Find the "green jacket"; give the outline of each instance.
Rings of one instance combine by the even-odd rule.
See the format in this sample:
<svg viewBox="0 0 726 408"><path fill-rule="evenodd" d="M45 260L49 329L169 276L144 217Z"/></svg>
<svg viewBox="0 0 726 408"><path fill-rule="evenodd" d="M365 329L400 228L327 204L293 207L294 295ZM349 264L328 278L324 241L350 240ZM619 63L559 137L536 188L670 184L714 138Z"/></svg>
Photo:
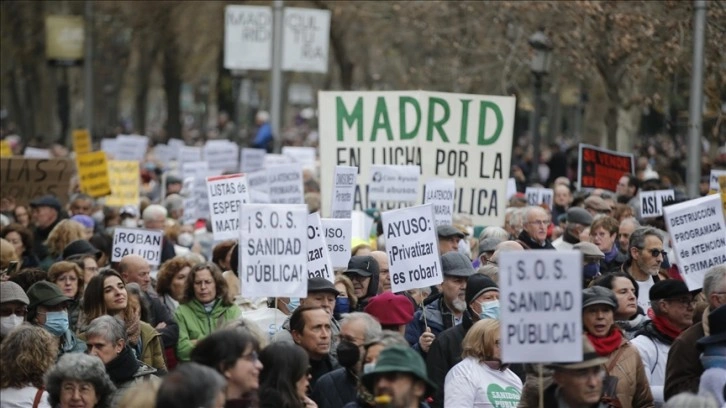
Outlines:
<svg viewBox="0 0 726 408"><path fill-rule="evenodd" d="M189 361L191 351L196 343L198 341L210 334L215 330L223 326L226 322L237 319L241 316L241 309L236 305L224 306L218 298L210 314L206 312L203 305L195 299L179 306L174 313L175 319L179 326L179 339L176 348L176 353L178 361Z"/></svg>

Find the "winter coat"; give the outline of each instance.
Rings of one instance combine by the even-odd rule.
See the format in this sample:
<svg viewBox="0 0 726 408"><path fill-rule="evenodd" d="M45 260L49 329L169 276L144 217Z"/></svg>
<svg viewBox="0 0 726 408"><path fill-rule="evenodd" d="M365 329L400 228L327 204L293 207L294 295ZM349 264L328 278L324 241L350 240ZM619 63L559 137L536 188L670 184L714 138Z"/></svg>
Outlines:
<svg viewBox="0 0 726 408"><path fill-rule="evenodd" d="M379 274L372 274L369 283L367 292L365 296L358 299L355 309L351 309L351 312L364 312L364 309L370 299L378 294L379 278Z"/></svg>
<svg viewBox="0 0 726 408"><path fill-rule="evenodd" d="M555 249L550 240L546 238L544 245L540 244L533 239L524 229L517 238L517 242L521 244L525 250L531 249L532 250L553 250Z"/></svg>
<svg viewBox="0 0 726 408"><path fill-rule="evenodd" d="M346 368L342 367L325 374L320 377L315 385L312 392L311 399L316 402L319 408L338 408L356 400L356 389L357 379Z"/></svg>
<svg viewBox="0 0 726 408"><path fill-rule="evenodd" d="M155 369L137 360L131 348L126 346L117 357L106 364L106 371L112 381L117 389L111 397L109 407L116 407L123 394L139 382L146 381L159 381Z"/></svg>
<svg viewBox="0 0 726 408"><path fill-rule="evenodd" d="M623 334L628 340L632 340L636 335L636 334L651 320L644 315L639 313L636 316L629 320L617 321L615 323L621 330Z"/></svg>
<svg viewBox="0 0 726 408"><path fill-rule="evenodd" d="M309 372L310 377L309 381L309 385L312 390L317 383L318 380L325 375L341 367L336 358L335 358L329 354L326 357L320 360L314 360L310 359L309 362L310 367Z"/></svg>
<svg viewBox="0 0 726 408"><path fill-rule="evenodd" d="M707 323L707 319L695 324L681 333L674 341L670 348L666 365L666 374L664 392L665 401L680 393L685 392L697 393L698 391L700 378L704 370L703 366L700 359L700 352L696 346L696 341L709 334ZM709 313L707 308L705 313Z"/></svg>
<svg viewBox="0 0 726 408"><path fill-rule="evenodd" d="M665 403L663 393L666 365L668 357L668 352L673 341L656 330L654 323L649 320L638 336L634 338L631 342L638 350L644 365L645 373L651 388L655 403L659 406Z"/></svg>
<svg viewBox="0 0 726 408"><path fill-rule="evenodd" d="M607 357L609 361L604 365L609 368L617 356L617 361L608 374L617 377L618 381L616 389L616 394L623 408L650 408L654 407L654 401L646 375L644 366L637 349L623 337L620 346Z"/></svg>
<svg viewBox="0 0 726 408"><path fill-rule="evenodd" d="M175 319L179 326L179 339L176 348L177 357L179 361L189 361L191 352L195 343L208 335L228 322L239 318L241 314L239 307L233 304L229 306L223 305L222 301L218 298L210 313L207 313L203 305L198 300L194 299L186 303L180 305L175 312Z"/></svg>
<svg viewBox="0 0 726 408"><path fill-rule="evenodd" d="M177 323L174 319L172 315L162 301L156 294L152 295L146 292L142 292L143 296L147 299L150 307L150 314L148 323L155 328L162 322L166 324L166 327L157 330L161 336L161 343L163 348L175 347L178 341L179 335L179 328Z"/></svg>
<svg viewBox="0 0 726 408"><path fill-rule="evenodd" d="M86 343L78 337L69 329L65 334L61 336L61 339L59 351L57 358L60 359L61 356L66 353L85 353L87 349Z"/></svg>
<svg viewBox="0 0 726 408"><path fill-rule="evenodd" d="M427 372L430 380L438 387L431 403L432 408L436 408L443 407L444 399L444 384L446 376L450 369L461 361L462 347L462 342L468 330L472 327L473 323L468 311L465 311L461 324L445 330L436 337L429 350L426 357Z"/></svg>
<svg viewBox="0 0 726 408"><path fill-rule="evenodd" d="M610 254L606 254L606 258L601 259L600 264L600 273L603 274L620 271L623 265L627 260L627 255L620 252L614 244L612 249L615 253L613 258L608 261L606 259Z"/></svg>
<svg viewBox="0 0 726 408"><path fill-rule="evenodd" d="M456 325L453 313L446 306L443 299L443 295L439 295L438 299L425 306L423 310L415 313L412 321L406 326L405 337L411 346L425 357L425 353L421 350L418 341L420 336L424 333L427 324L433 334L437 337L441 332Z"/></svg>
<svg viewBox="0 0 726 408"><path fill-rule="evenodd" d="M549 408L561 408L565 406L561 405L558 396L559 393L557 384L553 384L545 388L543 395L543 406ZM537 408L539 405L537 399L534 404L530 404L524 405L520 404L520 407L531 408ZM590 408L609 408L608 404L600 402Z"/></svg>
<svg viewBox="0 0 726 408"><path fill-rule="evenodd" d="M164 349L161 340L161 334L150 325L144 322L140 322L140 339L142 342L142 351L139 360L148 365L156 369L158 375L164 375L167 371L164 355Z"/></svg>

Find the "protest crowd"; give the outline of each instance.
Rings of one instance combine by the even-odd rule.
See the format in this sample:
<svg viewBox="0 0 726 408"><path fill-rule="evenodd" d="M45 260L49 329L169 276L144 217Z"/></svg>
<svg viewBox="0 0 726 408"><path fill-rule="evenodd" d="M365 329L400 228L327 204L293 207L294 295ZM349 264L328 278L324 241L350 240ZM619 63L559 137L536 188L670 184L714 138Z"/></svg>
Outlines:
<svg viewBox="0 0 726 408"><path fill-rule="evenodd" d="M477 174L474 150L448 172L450 183L429 184L432 167L447 166L437 151L435 161L406 159L413 171L395 168L395 142L373 158L357 152L357 160L340 161L349 150L329 150L333 143L321 100L320 135L293 137L281 154L272 154L268 115L260 114L261 131L250 149L220 131L205 141L171 139L165 145L137 135L121 135L91 144L88 132L73 132L74 148L28 149L17 136L4 138L11 151L2 158L0 269L0 407L258 407L281 408L550 407L573 408L726 407L726 230L717 169L726 167L726 148L705 168L700 198L685 195L676 147L647 144L634 155L583 145L548 149L535 181L527 148L502 135L501 158L481 157ZM381 199L408 203L421 198L419 183L427 183L422 205L380 206ZM400 154L422 155L421 147ZM396 198L413 191L414 199Z"/></svg>

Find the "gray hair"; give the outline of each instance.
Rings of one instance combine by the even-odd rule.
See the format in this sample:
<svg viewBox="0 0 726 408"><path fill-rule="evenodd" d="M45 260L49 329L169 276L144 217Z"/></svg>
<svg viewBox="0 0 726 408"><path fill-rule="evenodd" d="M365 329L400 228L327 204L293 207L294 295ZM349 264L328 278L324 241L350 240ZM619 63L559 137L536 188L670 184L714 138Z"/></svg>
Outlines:
<svg viewBox="0 0 726 408"><path fill-rule="evenodd" d="M107 406L110 399L116 388L106 372L103 362L97 357L81 353L68 353L61 356L58 362L45 374L45 387L49 395L48 401L51 406L57 406L60 402L60 397L62 385L64 381L76 381L89 383L94 387L96 395L98 399L98 406L102 407Z"/></svg>
<svg viewBox="0 0 726 408"><path fill-rule="evenodd" d="M708 298L717 289L719 284L726 278L726 265L718 265L709 269L706 273L704 277L703 288L704 295Z"/></svg>
<svg viewBox="0 0 726 408"><path fill-rule="evenodd" d="M391 331L383 331L380 336L377 337L368 342L365 343L366 348L375 345L382 345L384 349L395 345L399 345L408 347L409 345L404 336L397 332Z"/></svg>
<svg viewBox="0 0 726 408"><path fill-rule="evenodd" d="M516 233L519 234L523 228L524 218L524 212L525 208L509 207L513 209L512 210L510 219L509 223L511 227L515 229Z"/></svg>
<svg viewBox="0 0 726 408"><path fill-rule="evenodd" d="M630 249L634 247L638 249L643 249L645 245L645 240L647 236L656 236L662 243L663 238L657 229L652 227L640 227L635 229L631 235L629 240L628 253L628 257L631 257L630 253Z"/></svg>
<svg viewBox="0 0 726 408"><path fill-rule="evenodd" d="M226 385L226 379L214 369L194 362L189 362L180 365L174 370L165 376L159 388L156 400L156 407L210 407L215 406L215 401Z"/></svg>
<svg viewBox="0 0 726 408"><path fill-rule="evenodd" d="M705 396L701 396L687 392L683 392L671 398L662 408L718 408L718 403L713 398Z"/></svg>
<svg viewBox="0 0 726 408"><path fill-rule="evenodd" d="M641 225L637 219L633 217L626 217L628 218L624 218L620 223L621 227L624 223L628 223L632 225L636 228L640 227Z"/></svg>
<svg viewBox="0 0 726 408"><path fill-rule="evenodd" d="M362 312L351 312L353 313L344 314L340 324L341 327L346 324L350 322L363 321L365 326L365 334L364 343L367 343L373 339L381 336L382 330L381 324L372 316L370 314Z"/></svg>
<svg viewBox="0 0 726 408"><path fill-rule="evenodd" d="M148 205L144 210L141 218L145 221L155 220L157 218L162 218L160 217L166 218L168 214L167 210L162 206L157 204Z"/></svg>
<svg viewBox="0 0 726 408"><path fill-rule="evenodd" d="M549 218L549 213L544 209L542 207L536 206L528 206L524 208L523 215L524 213L522 223L528 222L528 221L531 215L537 212L539 212L548 216Z"/></svg>
<svg viewBox="0 0 726 408"><path fill-rule="evenodd" d="M498 264L498 260L502 252L513 251L520 251L524 250L521 244L517 243L519 242L508 240L510 241L504 241L498 244L494 253L490 259L491 262Z"/></svg>
<svg viewBox="0 0 726 408"><path fill-rule="evenodd" d="M125 344L128 341L125 327L123 322L118 318L108 315L103 315L92 320L86 331L86 339L95 336L99 336L110 342L115 344L120 340L124 340Z"/></svg>
<svg viewBox="0 0 726 408"><path fill-rule="evenodd" d="M166 208L169 212L185 208L184 207L184 199L181 195L177 194L171 194L165 198L165 204Z"/></svg>
<svg viewBox="0 0 726 408"><path fill-rule="evenodd" d="M484 275L490 278L495 282L498 283L499 281L499 268L497 265L491 264L485 264L480 267L476 272Z"/></svg>
<svg viewBox="0 0 726 408"><path fill-rule="evenodd" d="M495 226L491 226L482 230L479 236L479 242L487 238L497 238L502 240L506 240L509 238L509 234L506 230L501 227Z"/></svg>

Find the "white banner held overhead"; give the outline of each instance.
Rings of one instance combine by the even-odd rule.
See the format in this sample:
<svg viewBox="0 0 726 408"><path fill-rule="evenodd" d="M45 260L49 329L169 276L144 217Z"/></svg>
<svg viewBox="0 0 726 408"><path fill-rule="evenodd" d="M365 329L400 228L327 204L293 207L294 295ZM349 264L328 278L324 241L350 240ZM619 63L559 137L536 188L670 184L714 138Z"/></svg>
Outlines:
<svg viewBox="0 0 726 408"><path fill-rule="evenodd" d="M221 172L230 171L236 171L239 167L239 146L235 143L225 141L209 140L203 150L204 160L208 163L209 169Z"/></svg>
<svg viewBox="0 0 726 408"><path fill-rule="evenodd" d="M247 179L250 190L250 198L252 203L270 203L269 189L269 185L267 181L267 170L260 170L252 172L246 174Z"/></svg>
<svg viewBox="0 0 726 408"><path fill-rule="evenodd" d="M526 187L525 194L527 201L528 205L533 206L538 206L541 204L546 204L551 210L553 207L553 201L554 193L552 189L531 187Z"/></svg>
<svg viewBox="0 0 726 408"><path fill-rule="evenodd" d="M138 255L142 257L151 265L161 265L162 235L162 231L158 230L152 230L128 228L116 227L114 230L112 256L111 262L119 262L125 255Z"/></svg>
<svg viewBox="0 0 726 408"><path fill-rule="evenodd" d="M233 175L217 176L207 178L207 189L213 235L215 241L220 241L230 239L238 239L240 232L240 228L239 224L240 218L239 210L241 205L251 202L246 177L240 174Z"/></svg>
<svg viewBox="0 0 726 408"><path fill-rule="evenodd" d="M574 362L582 361L582 353L576 353L572 350L582 350L582 274L577 271L582 271L582 254L578 251L565 251L546 250L542 251L529 251L526 258L513 252L503 252L499 260L500 270L500 297L502 301L500 317L501 325L501 340L502 360L509 363Z"/></svg>
<svg viewBox="0 0 726 408"><path fill-rule="evenodd" d="M676 263L680 273L688 286L689 290L696 290L702 288L704 275L712 267L718 265L726 265L726 225L720 195L709 195L707 196L668 206L664 208L664 218L676 258Z"/></svg>
<svg viewBox="0 0 726 408"><path fill-rule="evenodd" d="M433 179L426 182L425 187L424 200L424 204L433 204L434 219L437 226L442 225L452 225L454 206L455 184L455 179Z"/></svg>
<svg viewBox="0 0 726 408"><path fill-rule="evenodd" d="M241 209L240 260L239 276L241 285L241 293L243 297L307 297L307 207L303 205L244 204Z"/></svg>
<svg viewBox="0 0 726 408"><path fill-rule="evenodd" d="M135 161L144 162L149 142L147 136L135 135L117 135L115 149L112 153L116 160Z"/></svg>
<svg viewBox="0 0 726 408"><path fill-rule="evenodd" d="M675 200L675 195L674 190L655 190L651 191L639 191L640 211L640 217L643 218L657 217L663 215L663 205Z"/></svg>
<svg viewBox="0 0 726 408"><path fill-rule="evenodd" d="M312 147L284 146L281 152L283 156L290 158L295 163L299 163L304 169L308 169L315 170L316 166L316 149Z"/></svg>
<svg viewBox="0 0 726 408"><path fill-rule="evenodd" d="M370 187L368 196L371 201L380 202L398 202L415 203L418 199L418 189L420 170L420 166L408 165L372 165L370 172Z"/></svg>
<svg viewBox="0 0 726 408"><path fill-rule="evenodd" d="M356 186L358 168L349 166L336 166L334 170L333 189L331 197L332 202L331 207L331 218L350 218L354 203L354 197Z"/></svg>
<svg viewBox="0 0 726 408"><path fill-rule="evenodd" d="M153 147L153 152L155 160L164 166L162 167L168 168L171 162L177 160L179 155L179 147L175 146L163 144L159 144Z"/></svg>
<svg viewBox="0 0 726 408"><path fill-rule="evenodd" d="M392 288L393 293L439 284L444 280L439 256L438 243L433 215L433 208L430 204L389 211L381 213L383 225L383 232L386 242L386 251L388 256Z"/></svg>
<svg viewBox="0 0 726 408"><path fill-rule="evenodd" d="M202 161L202 148L197 146L183 146L179 148L178 155L178 162L181 163L197 162Z"/></svg>
<svg viewBox="0 0 726 408"><path fill-rule="evenodd" d="M224 60L224 68L232 70L269 70L272 65L272 46L273 24L272 11L270 7L258 6L244 6L230 5L225 8Z"/></svg>
<svg viewBox="0 0 726 408"><path fill-rule="evenodd" d="M267 180L269 188L269 192L270 202L274 204L304 204L304 199L302 173L302 167L298 164L290 164L288 165L275 166L267 168Z"/></svg>
<svg viewBox="0 0 726 408"><path fill-rule="evenodd" d="M333 268L346 268L351 256L352 228L352 223L351 219L342 219L322 218L321 222L325 235L325 239Z"/></svg>
<svg viewBox="0 0 726 408"><path fill-rule="evenodd" d="M308 8L296 8L288 7L284 9L282 69L286 71L308 72L327 73L331 11Z"/></svg>
<svg viewBox="0 0 726 408"><path fill-rule="evenodd" d="M308 214L307 239L307 270L308 278L321 277L326 279L331 282L335 280L333 268L330 255L327 247L323 229L319 213Z"/></svg>
<svg viewBox="0 0 726 408"><path fill-rule="evenodd" d="M264 169L265 157L266 153L265 149L251 148L240 148L240 172L247 173Z"/></svg>

